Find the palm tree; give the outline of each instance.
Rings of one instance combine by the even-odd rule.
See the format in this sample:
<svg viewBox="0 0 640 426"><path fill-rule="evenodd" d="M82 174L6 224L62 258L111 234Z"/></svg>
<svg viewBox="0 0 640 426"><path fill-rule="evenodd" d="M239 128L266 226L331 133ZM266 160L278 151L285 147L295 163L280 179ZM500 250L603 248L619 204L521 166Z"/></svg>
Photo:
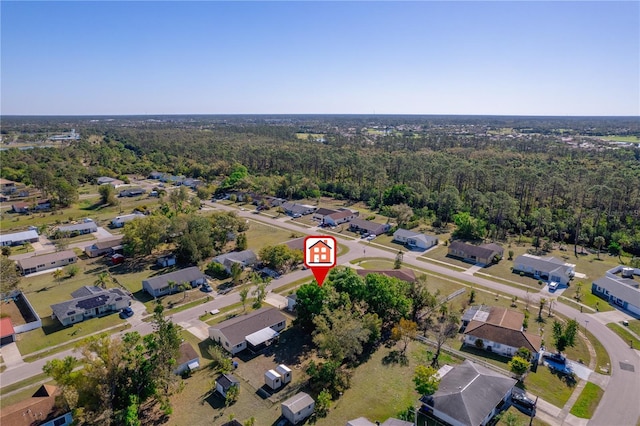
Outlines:
<svg viewBox="0 0 640 426"><path fill-rule="evenodd" d="M168 281L167 284L169 288L170 293L173 293L175 290L177 286L177 283L174 281Z"/></svg>
<svg viewBox="0 0 640 426"><path fill-rule="evenodd" d="M597 252L597 258L600 259L600 251L601 247L605 245L605 238L602 236L596 236L594 240L594 244L596 247L598 251Z"/></svg>
<svg viewBox="0 0 640 426"><path fill-rule="evenodd" d="M64 274L63 270L59 268L55 270L54 269L53 276L54 280L58 281L59 282L62 278Z"/></svg>
<svg viewBox="0 0 640 426"><path fill-rule="evenodd" d="M190 283L185 281L180 286L183 291L183 301L186 300L186 292L191 288L191 284Z"/></svg>
<svg viewBox="0 0 640 426"><path fill-rule="evenodd" d="M100 273L99 273L94 283L97 286L104 288L106 288L107 283L110 281L110 277L108 272L104 271Z"/></svg>
<svg viewBox="0 0 640 426"><path fill-rule="evenodd" d="M538 321L542 321L542 311L544 308L547 302L547 299L543 298L541 298L539 302L539 308Z"/></svg>

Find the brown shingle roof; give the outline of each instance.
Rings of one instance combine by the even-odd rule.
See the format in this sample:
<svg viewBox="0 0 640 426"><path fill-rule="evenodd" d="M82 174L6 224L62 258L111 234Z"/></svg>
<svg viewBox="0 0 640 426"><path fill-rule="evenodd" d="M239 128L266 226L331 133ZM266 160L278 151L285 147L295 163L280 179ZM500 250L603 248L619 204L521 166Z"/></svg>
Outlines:
<svg viewBox="0 0 640 426"><path fill-rule="evenodd" d="M177 361L177 365L181 365L185 363L194 359L199 358L197 353L189 342L183 342L179 348L179 353Z"/></svg>
<svg viewBox="0 0 640 426"><path fill-rule="evenodd" d="M472 320L468 325L464 333L484 340L489 340L517 348L524 347L533 352L537 352L541 346L542 337L534 335L522 330L522 322L525 316L518 312L496 307L492 307L486 322Z"/></svg>
<svg viewBox="0 0 640 426"><path fill-rule="evenodd" d="M59 389L51 385L42 385L31 398L19 402L10 406L2 407L0 422L1 426L30 426L43 423L46 418L50 420L63 413L55 409L55 401L56 397L59 393Z"/></svg>

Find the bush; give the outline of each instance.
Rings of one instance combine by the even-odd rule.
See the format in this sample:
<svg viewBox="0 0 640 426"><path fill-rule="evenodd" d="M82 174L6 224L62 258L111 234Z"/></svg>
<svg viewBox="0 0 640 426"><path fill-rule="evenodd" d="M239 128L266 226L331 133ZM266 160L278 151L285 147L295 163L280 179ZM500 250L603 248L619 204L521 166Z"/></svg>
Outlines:
<svg viewBox="0 0 640 426"><path fill-rule="evenodd" d="M65 271L69 277L73 277L77 275L79 271L79 267L76 265L67 265L69 266L65 267Z"/></svg>
<svg viewBox="0 0 640 426"><path fill-rule="evenodd" d="M228 273L223 265L217 262L216 262L211 261L207 266L206 273L211 276L218 279L224 279L229 278L230 275Z"/></svg>

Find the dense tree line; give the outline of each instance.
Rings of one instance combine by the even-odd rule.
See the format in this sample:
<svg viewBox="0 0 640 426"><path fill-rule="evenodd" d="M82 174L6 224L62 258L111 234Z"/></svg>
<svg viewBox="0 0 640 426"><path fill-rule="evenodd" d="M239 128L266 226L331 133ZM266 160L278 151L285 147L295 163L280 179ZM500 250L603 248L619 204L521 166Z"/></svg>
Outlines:
<svg viewBox="0 0 640 426"><path fill-rule="evenodd" d="M561 126L562 120L511 119L449 118L444 119L389 117L386 124L421 124L422 131L408 130L372 138L359 129L373 123L370 117L335 117L334 123L310 116L304 124L285 117L219 121L195 117L191 124L184 120L124 125L90 124L81 133L101 136L90 143L87 137L66 147L21 151L13 149L1 152L3 177L32 184L46 192L59 193L60 202L72 202L74 197L64 196L78 185L101 175L118 176L129 173L144 174L157 170L218 182L221 188L244 190L294 199L328 195L351 201L363 201L380 210L397 205L407 205L413 214L404 225L421 218L431 220L436 226L453 222L455 213L465 212L484 226L480 237L503 239L508 235L527 234L536 238L595 245L596 237L604 237L605 245L640 254L640 149L576 149L563 144L554 133L554 125ZM638 123L617 119L597 120L571 119L563 125L577 132L635 134ZM492 127L508 126L520 129L548 130L510 138L487 134L485 129ZM324 132L325 143L296 139L295 134L300 128ZM67 182L71 188L60 188Z"/></svg>

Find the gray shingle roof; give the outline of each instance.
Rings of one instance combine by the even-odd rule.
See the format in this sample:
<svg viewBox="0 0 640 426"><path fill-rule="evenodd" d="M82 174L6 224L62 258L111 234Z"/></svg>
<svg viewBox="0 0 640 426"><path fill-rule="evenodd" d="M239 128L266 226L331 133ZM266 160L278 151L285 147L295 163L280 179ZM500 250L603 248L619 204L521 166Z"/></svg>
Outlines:
<svg viewBox="0 0 640 426"><path fill-rule="evenodd" d="M84 286L71 293L72 298L76 298L88 296L99 293L103 291L105 291L101 288L96 286Z"/></svg>
<svg viewBox="0 0 640 426"><path fill-rule="evenodd" d="M467 360L455 367L442 377L439 387L433 397L434 408L444 413L465 425L479 425L515 384L516 380L502 375L487 368Z"/></svg>
<svg viewBox="0 0 640 426"><path fill-rule="evenodd" d="M281 322L286 321L286 319L278 309L265 307L257 310L249 314L236 317L222 322L209 328L211 329L218 329L227 339L232 346L236 346L244 341L246 336L268 327L274 326Z"/></svg>
<svg viewBox="0 0 640 426"><path fill-rule="evenodd" d="M315 403L312 397L307 394L303 392L300 392L283 402L281 405L287 407L294 413L301 411L303 409L309 405Z"/></svg>
<svg viewBox="0 0 640 426"><path fill-rule="evenodd" d="M627 278L621 278L613 279L615 278L605 276L593 282L596 285L609 291L610 294L619 299L621 299L637 307L640 307L640 289L636 286L640 285L639 281Z"/></svg>
<svg viewBox="0 0 640 426"><path fill-rule="evenodd" d="M168 283L171 281L180 284L184 282L191 282L205 277L203 273L196 267L191 267L183 269L144 280L153 290L157 290L168 287Z"/></svg>
<svg viewBox="0 0 640 426"><path fill-rule="evenodd" d="M551 257L543 258L535 256L526 255L522 255L517 257L514 261L514 266L520 265L527 266L533 268L538 271L543 272L549 273L553 271L561 271L565 273L571 268L568 264L567 266L564 261Z"/></svg>
<svg viewBox="0 0 640 426"><path fill-rule="evenodd" d="M214 260L215 261L222 264L226 266L228 262L237 262L247 264L251 264L257 262L257 257L252 250L246 250L238 252L232 252L217 256Z"/></svg>
<svg viewBox="0 0 640 426"><path fill-rule="evenodd" d="M20 232L5 234L0 235L0 243L8 242L12 242L12 243L35 239L37 240L39 237L37 231L33 230L24 231Z"/></svg>
<svg viewBox="0 0 640 426"><path fill-rule="evenodd" d="M83 223L68 225L66 225L60 226L56 229L61 232L70 232L86 230L92 230L93 233L97 229L97 225L93 222L85 222L87 223Z"/></svg>
<svg viewBox="0 0 640 426"><path fill-rule="evenodd" d="M462 251L466 256L486 259L491 257L495 253L499 254L503 254L504 250L502 247L496 244L485 244L478 246L466 243L459 241L453 241L449 246L451 250Z"/></svg>
<svg viewBox="0 0 640 426"><path fill-rule="evenodd" d="M122 244L123 236L118 236L118 237L106 239L95 242L92 246L96 249L102 249L111 248Z"/></svg>
<svg viewBox="0 0 640 426"><path fill-rule="evenodd" d="M51 309L57 318L62 321L66 318L85 312L84 303L89 303L92 308L113 304L117 298L123 298L130 299L129 295L120 289L114 288L95 293L90 294L80 297L75 297L71 300L56 304L51 305Z"/></svg>
<svg viewBox="0 0 640 426"><path fill-rule="evenodd" d="M218 383L222 386L225 391L229 389L232 385L237 385L240 383L239 380L232 375L230 374L223 374L217 378L216 381Z"/></svg>

